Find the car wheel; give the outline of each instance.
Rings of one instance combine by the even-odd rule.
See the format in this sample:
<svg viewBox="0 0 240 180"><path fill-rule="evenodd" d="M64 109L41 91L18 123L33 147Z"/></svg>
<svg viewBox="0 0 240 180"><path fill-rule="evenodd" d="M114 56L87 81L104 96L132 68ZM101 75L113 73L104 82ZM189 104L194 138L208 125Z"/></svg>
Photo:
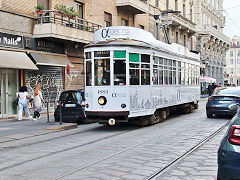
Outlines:
<svg viewBox="0 0 240 180"><path fill-rule="evenodd" d="M213 114L208 112L207 113L207 117L209 118L213 118Z"/></svg>

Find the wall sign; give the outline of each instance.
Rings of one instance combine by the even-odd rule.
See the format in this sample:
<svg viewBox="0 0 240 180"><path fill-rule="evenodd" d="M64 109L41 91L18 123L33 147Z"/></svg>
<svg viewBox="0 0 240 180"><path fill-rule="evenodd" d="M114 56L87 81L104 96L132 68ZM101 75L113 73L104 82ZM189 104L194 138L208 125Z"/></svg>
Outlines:
<svg viewBox="0 0 240 180"><path fill-rule="evenodd" d="M23 39L23 36L14 35L5 33L1 33L0 31L0 46L3 46L17 48L24 48L23 41L24 43Z"/></svg>

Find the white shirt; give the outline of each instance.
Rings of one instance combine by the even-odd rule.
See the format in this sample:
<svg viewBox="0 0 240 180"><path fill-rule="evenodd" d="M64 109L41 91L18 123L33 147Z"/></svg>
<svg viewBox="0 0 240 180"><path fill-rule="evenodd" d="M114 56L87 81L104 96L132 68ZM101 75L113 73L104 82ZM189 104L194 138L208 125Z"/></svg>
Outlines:
<svg viewBox="0 0 240 180"><path fill-rule="evenodd" d="M28 92L19 92L18 95L19 95L19 99L26 99L27 95L28 97Z"/></svg>

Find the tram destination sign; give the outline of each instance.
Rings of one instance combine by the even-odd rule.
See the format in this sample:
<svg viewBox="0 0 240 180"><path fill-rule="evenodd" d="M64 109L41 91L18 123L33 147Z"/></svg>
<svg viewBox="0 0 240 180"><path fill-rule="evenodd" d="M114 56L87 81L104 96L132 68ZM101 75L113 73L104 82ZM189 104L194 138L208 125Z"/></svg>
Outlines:
<svg viewBox="0 0 240 180"><path fill-rule="evenodd" d="M0 33L0 46L10 47L17 48L24 48L23 41L24 43L23 39L23 36L14 35L5 33Z"/></svg>
<svg viewBox="0 0 240 180"><path fill-rule="evenodd" d="M110 51L95 51L94 53L94 57L110 57Z"/></svg>

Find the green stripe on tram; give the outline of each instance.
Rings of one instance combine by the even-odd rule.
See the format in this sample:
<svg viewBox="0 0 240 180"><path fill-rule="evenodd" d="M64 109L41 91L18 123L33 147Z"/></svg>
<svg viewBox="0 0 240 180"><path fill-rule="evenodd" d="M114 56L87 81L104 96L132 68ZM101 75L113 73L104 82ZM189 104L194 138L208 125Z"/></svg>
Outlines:
<svg viewBox="0 0 240 180"><path fill-rule="evenodd" d="M114 58L126 58L126 52L124 51L114 51Z"/></svg>
<svg viewBox="0 0 240 180"><path fill-rule="evenodd" d="M129 61L132 62L139 62L139 54L129 53Z"/></svg>

